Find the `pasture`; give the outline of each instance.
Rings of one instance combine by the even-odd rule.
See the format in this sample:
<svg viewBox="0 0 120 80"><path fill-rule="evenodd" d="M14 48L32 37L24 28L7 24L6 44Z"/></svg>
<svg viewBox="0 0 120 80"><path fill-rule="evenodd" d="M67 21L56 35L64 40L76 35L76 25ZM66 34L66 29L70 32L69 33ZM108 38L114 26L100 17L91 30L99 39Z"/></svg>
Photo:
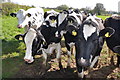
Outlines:
<svg viewBox="0 0 120 80"><path fill-rule="evenodd" d="M49 59L47 70L48 70L46 74L42 76L40 76L42 68L42 57L37 58L33 65L29 65L25 64L23 58L25 51L25 46L23 42L15 39L14 36L18 34L24 33L24 29L19 29L16 27L17 23L17 19L12 17L3 16L2 19L2 36L0 36L0 39L2 39L2 73L2 77L5 78L42 78L40 77L47 78L66 78L70 77L73 78L77 77L76 68L75 63L74 56L72 56L72 60L71 67L70 69L66 69L67 61L67 57L66 55L62 55L62 64L64 68L64 71L60 71L58 67L58 64L56 63L56 59L51 59L51 62ZM99 59L99 63L97 67L90 71L90 72L87 76L89 79L89 76L93 78L99 78L116 79L120 79L120 69L117 68L111 64L110 63L110 54L107 53L107 48L105 44L104 43L103 51L102 49L101 55ZM110 16L97 16L103 19L104 19ZM65 48L63 48L62 49L65 53ZM115 59L114 61L116 61Z"/></svg>

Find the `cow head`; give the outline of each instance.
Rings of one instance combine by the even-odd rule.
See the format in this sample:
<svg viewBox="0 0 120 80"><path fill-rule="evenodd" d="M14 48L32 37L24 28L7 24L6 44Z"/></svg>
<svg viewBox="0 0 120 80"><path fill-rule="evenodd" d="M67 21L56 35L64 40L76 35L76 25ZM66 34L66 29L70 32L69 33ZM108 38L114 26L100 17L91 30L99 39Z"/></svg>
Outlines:
<svg viewBox="0 0 120 80"><path fill-rule="evenodd" d="M77 55L77 60L79 65L85 67L89 67L91 64L93 56L99 55L97 54L96 53L99 47L99 34L98 30L99 32L98 28L99 30L98 26L99 28L99 23L97 22L93 16L88 16L90 17L87 17L85 21L83 23L80 29L79 30L79 34L78 34L79 36L78 41L76 45L76 49L77 53L76 57Z"/></svg>
<svg viewBox="0 0 120 80"><path fill-rule="evenodd" d="M13 13L9 14L12 16L16 16L18 20L18 24L17 27L19 28L23 28L27 26L28 27L32 27L38 29L36 28L40 27L41 23L42 25L43 20L43 16L44 14L43 9L39 8L31 8L26 11L22 9L20 9L17 13Z"/></svg>
<svg viewBox="0 0 120 80"><path fill-rule="evenodd" d="M58 19L58 31L56 33L56 37L60 37L58 36L62 37L64 33L65 34L66 32L70 32L69 33L75 36L77 33L76 32L77 28L78 30L79 28L82 23L82 15L78 14L73 11L70 13L70 11L64 11L60 13L59 12Z"/></svg>

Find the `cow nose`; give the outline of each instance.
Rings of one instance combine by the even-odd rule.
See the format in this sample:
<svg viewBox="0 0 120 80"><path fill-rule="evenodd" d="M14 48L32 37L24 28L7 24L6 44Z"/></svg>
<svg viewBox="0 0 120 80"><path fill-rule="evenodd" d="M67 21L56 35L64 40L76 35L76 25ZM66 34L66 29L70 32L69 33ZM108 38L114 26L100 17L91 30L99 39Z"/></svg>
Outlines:
<svg viewBox="0 0 120 80"><path fill-rule="evenodd" d="M90 62L88 60L81 58L82 59L78 59L78 64L83 67L89 67L90 66Z"/></svg>
<svg viewBox="0 0 120 80"><path fill-rule="evenodd" d="M18 24L17 26L18 28L22 28L22 25Z"/></svg>

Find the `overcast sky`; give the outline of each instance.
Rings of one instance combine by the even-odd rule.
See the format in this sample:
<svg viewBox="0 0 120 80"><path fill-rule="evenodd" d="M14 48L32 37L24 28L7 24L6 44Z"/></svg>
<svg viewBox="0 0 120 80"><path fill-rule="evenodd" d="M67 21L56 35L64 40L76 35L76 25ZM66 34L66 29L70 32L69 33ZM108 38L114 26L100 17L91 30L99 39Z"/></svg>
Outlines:
<svg viewBox="0 0 120 80"><path fill-rule="evenodd" d="M118 11L118 3L120 0L10 0L13 2L23 5L31 5L43 7L56 7L60 5L65 4L70 7L77 8L81 8L90 7L92 9L95 7L96 3L102 3L108 12L109 11Z"/></svg>

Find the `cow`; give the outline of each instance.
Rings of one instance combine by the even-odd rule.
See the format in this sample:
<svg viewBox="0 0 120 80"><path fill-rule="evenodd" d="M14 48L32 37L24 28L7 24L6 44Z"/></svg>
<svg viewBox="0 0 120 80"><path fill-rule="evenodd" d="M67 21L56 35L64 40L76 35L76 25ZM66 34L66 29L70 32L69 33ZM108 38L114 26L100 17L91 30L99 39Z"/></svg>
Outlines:
<svg viewBox="0 0 120 80"><path fill-rule="evenodd" d="M61 38L57 37L55 37L55 33L57 30L57 21L56 23L57 18L56 18L58 14L54 13L52 13L48 15L41 26L41 28L40 26L37 30L37 32L42 34L44 39L43 46L41 48L43 56L45 60L44 61L43 63L46 67L48 57L47 56L52 54L55 49L57 53L56 56L57 59L59 64L59 68L62 69L61 60L61 56L60 58L61 54L61 45L60 44Z"/></svg>
<svg viewBox="0 0 120 80"><path fill-rule="evenodd" d="M63 37L64 35L65 41L65 45L67 49L68 61L68 65L67 66L69 69L70 65L70 59L72 51L74 47L74 42L75 42L77 38L77 33L79 32L77 32L79 28L82 23L83 18L82 15L83 14L80 14L77 10L69 9L70 10L65 10L59 13L58 17L58 21L62 21L58 23L58 29L56 33L55 32L56 37ZM75 55L75 52L74 53Z"/></svg>
<svg viewBox="0 0 120 80"><path fill-rule="evenodd" d="M120 35L120 16L119 16L115 14L116 15L113 15L105 20L104 24L105 28L112 28L116 31L114 33L111 37L107 37L106 40L107 45L109 49L111 49L114 53L118 53L117 56L117 65L116 63L117 67L120 67L120 37L119 39Z"/></svg>
<svg viewBox="0 0 120 80"><path fill-rule="evenodd" d="M36 50L34 49L32 49L37 45L31 44L33 43L37 43L34 41L37 36L38 32L36 31L42 24L44 20L44 12L42 8L31 8L25 11L24 9L20 9L17 13L13 13L9 14L12 16L16 16L18 20L18 24L17 27L20 28L25 28L25 34L21 35L21 34L14 37L19 38L21 36L23 37L26 47L26 51L24 59L26 63L33 63L34 59L32 55L32 52L36 53L37 48ZM42 41L39 41L40 43L43 42L41 38L40 40ZM42 45L38 46L38 49L40 46ZM40 32L39 34L41 35ZM34 47L32 47L33 45Z"/></svg>
<svg viewBox="0 0 120 80"><path fill-rule="evenodd" d="M102 47L104 42L105 34L110 31L111 31L112 33L113 29L109 28L104 29L104 27L102 23L101 19L100 19L93 15L89 15L83 22L81 27L79 28L78 32L78 36L77 40L78 39L75 43L76 51L76 57L75 55L77 69L78 75L78 77L83 78L84 76L84 70L88 68L93 68L96 63L97 62L100 55L100 53L102 49ZM113 33L109 34L112 35L112 34Z"/></svg>

